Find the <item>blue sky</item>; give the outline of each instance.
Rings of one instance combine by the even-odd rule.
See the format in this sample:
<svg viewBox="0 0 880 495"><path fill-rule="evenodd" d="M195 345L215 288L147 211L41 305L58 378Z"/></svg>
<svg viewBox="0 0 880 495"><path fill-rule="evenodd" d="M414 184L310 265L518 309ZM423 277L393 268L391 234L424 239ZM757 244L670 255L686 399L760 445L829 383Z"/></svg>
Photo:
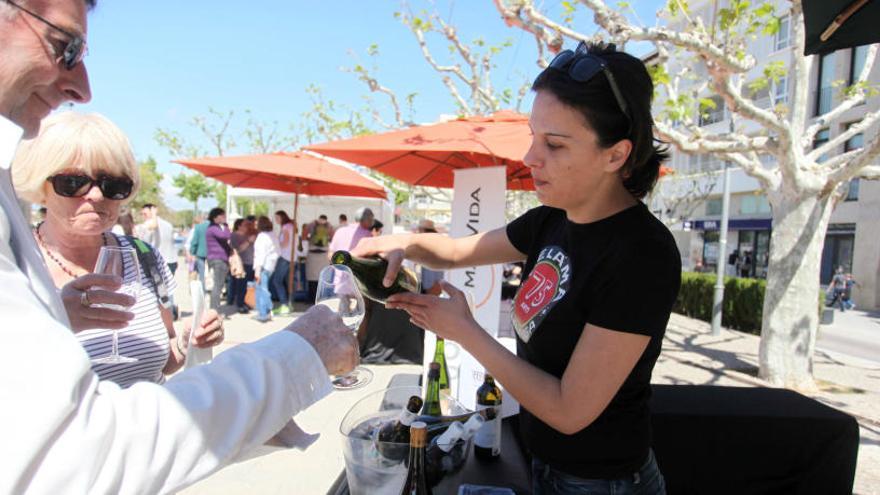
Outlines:
<svg viewBox="0 0 880 495"><path fill-rule="evenodd" d="M107 115L129 135L138 159L154 156L169 185L171 176L182 168L169 162L173 158L153 140L158 127L177 131L198 144L205 143L188 123L195 116L207 114L209 108L238 113L237 123L245 124L244 110L249 109L254 119L266 122L278 121L282 130L295 123L311 105L305 90L311 83L321 87L326 98L349 108L362 108L366 87L352 75L339 69L359 63L373 64L365 51L373 43L379 44L378 79L402 96L416 91L414 121L433 122L442 114L455 113L455 105L437 76L424 60L414 37L393 15L403 7L396 0L338 0L325 2L296 0L260 0L249 2L226 0L147 1L102 0L89 19L89 54L86 59L93 91L93 102L78 109ZM490 0L411 0L411 10L435 10L458 29L462 39L469 41L479 37L494 43L509 39L513 45L496 58L494 86L515 88L537 74L535 41L521 31L504 25ZM640 19L653 25L654 13L661 0L635 1ZM584 32L596 31L589 15L576 16L577 27ZM174 208L188 207L168 187L164 198ZM432 49L441 62L447 52L445 42L433 38ZM561 1L546 1L549 12L559 12Z"/></svg>

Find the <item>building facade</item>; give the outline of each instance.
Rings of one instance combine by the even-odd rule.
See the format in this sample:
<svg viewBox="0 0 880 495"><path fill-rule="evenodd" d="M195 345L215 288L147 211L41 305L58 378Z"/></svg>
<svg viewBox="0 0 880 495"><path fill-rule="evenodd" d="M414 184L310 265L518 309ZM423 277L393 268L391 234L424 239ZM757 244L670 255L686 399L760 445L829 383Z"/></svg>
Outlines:
<svg viewBox="0 0 880 495"><path fill-rule="evenodd" d="M722 203L722 173L725 163L715 156L680 153L673 148L669 165L675 172L662 180L650 203L652 210L670 226L679 244L684 269L714 270L718 263L724 263L729 275L766 278L772 228L772 211L766 196L757 182L737 167L731 166L729 221L726 251L719 253L719 244ZM820 284L827 285L838 266L854 276L859 285L852 294L856 305L868 309L880 309L880 243L874 237L880 230L880 182L855 179L849 183L847 196L834 209L826 235L822 259ZM842 89L855 81L865 63L868 46L838 51L815 59L809 79L808 114L813 120L835 107L844 97ZM760 62L749 77L759 77L767 63L776 62L791 68L799 55L791 49L792 26L787 12L788 2L776 1L776 10L780 16L780 30L775 35L759 37L750 43L749 52ZM875 96L849 110L827 128L821 130L814 141L815 148L844 132L868 113L880 109L880 98ZM785 72L778 80L751 95L758 105L767 108L790 104L793 82ZM714 105L695 118L695 123L708 133L724 134L729 128L729 115L721 98L707 93ZM878 132L876 125L863 134L856 135L822 159L860 147ZM691 2L691 10L709 22L726 1ZM880 83L880 64L874 64L867 81L873 85ZM699 64L691 69L696 73L695 84L706 79L705 67ZM655 112L661 112L662 99L657 99ZM756 127L743 129L747 133L757 133L760 129ZM671 66L668 73L675 74L678 68ZM766 157L766 165L773 165L771 157ZM682 191L691 196L682 199Z"/></svg>

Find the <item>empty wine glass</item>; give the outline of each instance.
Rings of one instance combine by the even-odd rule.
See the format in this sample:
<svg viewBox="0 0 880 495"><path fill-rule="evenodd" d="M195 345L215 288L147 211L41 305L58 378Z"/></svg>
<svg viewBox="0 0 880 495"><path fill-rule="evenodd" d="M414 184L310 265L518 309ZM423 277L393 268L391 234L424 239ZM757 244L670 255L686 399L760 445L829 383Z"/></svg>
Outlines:
<svg viewBox="0 0 880 495"><path fill-rule="evenodd" d="M348 267L341 265L329 265L320 271L315 304L326 306L339 315L346 326L355 334L365 315L365 302L355 283L353 274ZM347 390L361 387L369 383L373 377L373 372L361 366L359 366L347 374L335 377L332 381L334 387L341 390Z"/></svg>
<svg viewBox="0 0 880 495"><path fill-rule="evenodd" d="M94 273L99 274L113 275L119 277L123 282L121 286L116 292L130 296L136 301L140 288L140 267L136 252L132 247L112 246L103 246L100 250ZM116 364L138 362L137 358L129 357L120 355L118 351L118 329L113 329L112 334L112 349L110 354L96 359L92 359L92 363L99 364ZM93 304L93 306L123 311L127 311L129 307L112 304Z"/></svg>

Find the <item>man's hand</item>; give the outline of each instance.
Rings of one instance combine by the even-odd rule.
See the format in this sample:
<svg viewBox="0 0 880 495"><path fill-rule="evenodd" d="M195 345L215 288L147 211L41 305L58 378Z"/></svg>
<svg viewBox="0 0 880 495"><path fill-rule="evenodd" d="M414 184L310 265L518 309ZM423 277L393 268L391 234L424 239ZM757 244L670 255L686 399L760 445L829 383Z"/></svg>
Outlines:
<svg viewBox="0 0 880 495"><path fill-rule="evenodd" d="M341 318L326 306L318 305L311 308L305 313L294 321L286 330L296 333L306 340L316 350L329 374L336 375L344 374L354 369L359 360L359 355L356 338L353 332L344 325Z"/></svg>
<svg viewBox="0 0 880 495"><path fill-rule="evenodd" d="M94 307L95 304L111 304L126 307L132 306L135 302L133 298L127 295L115 292L121 285L121 280L117 276L97 274L86 274L75 279L64 285L61 292L61 296L72 328L74 332L90 329L118 329L125 328L134 317L134 313L106 308Z"/></svg>

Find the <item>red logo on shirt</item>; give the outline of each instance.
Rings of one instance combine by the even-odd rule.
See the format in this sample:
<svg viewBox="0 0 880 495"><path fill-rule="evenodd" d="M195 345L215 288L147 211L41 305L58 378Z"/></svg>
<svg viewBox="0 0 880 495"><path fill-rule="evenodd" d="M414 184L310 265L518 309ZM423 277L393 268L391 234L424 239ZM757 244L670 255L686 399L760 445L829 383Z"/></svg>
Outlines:
<svg viewBox="0 0 880 495"><path fill-rule="evenodd" d="M570 267L569 258L560 248L554 246L545 248L541 253L528 278L520 288L515 298L513 323L518 335L524 342L528 342L536 329L556 303L564 296L568 289Z"/></svg>

